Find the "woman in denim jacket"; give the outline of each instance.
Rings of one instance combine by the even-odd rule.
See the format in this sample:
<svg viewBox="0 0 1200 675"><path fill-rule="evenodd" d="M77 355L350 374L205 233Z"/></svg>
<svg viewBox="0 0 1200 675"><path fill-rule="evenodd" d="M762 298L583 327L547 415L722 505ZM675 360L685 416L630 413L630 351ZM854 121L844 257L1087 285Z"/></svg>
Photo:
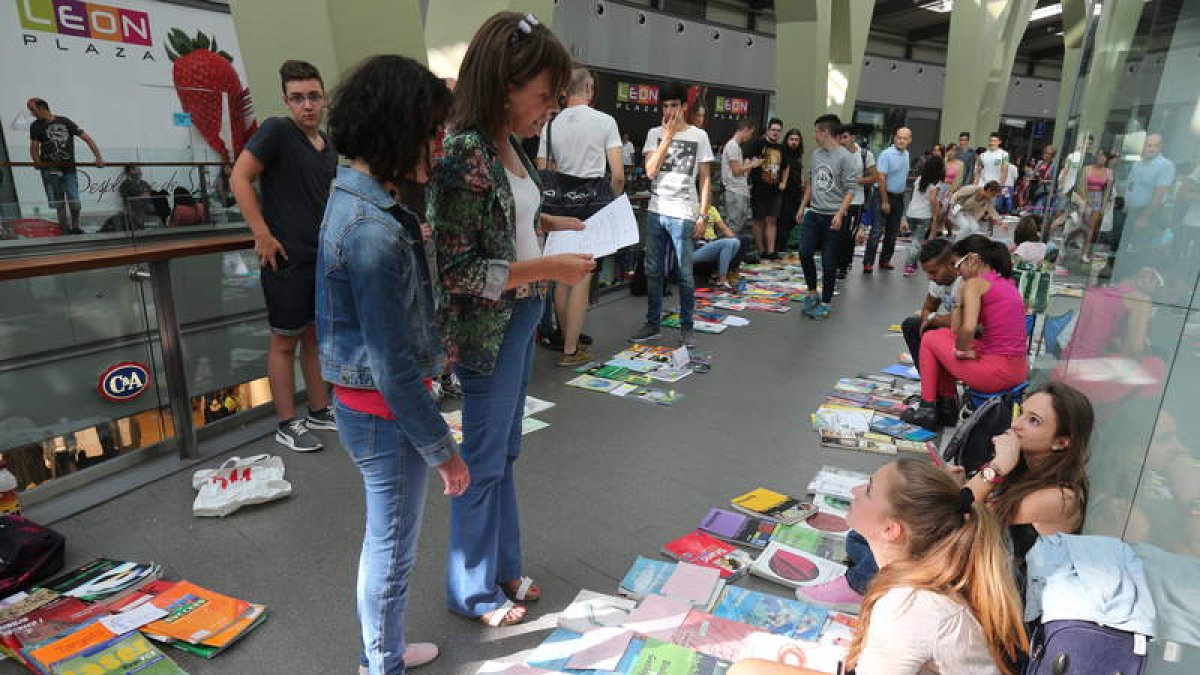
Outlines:
<svg viewBox="0 0 1200 675"><path fill-rule="evenodd" d="M449 555L447 565L447 605L450 610L494 626L514 624L524 619L525 607L512 602L537 600L541 591L521 572L520 533L512 466L520 451L523 406L532 365L534 328L542 312L544 291L539 281L554 280L573 285L595 266L590 256L569 254L542 257L538 232L582 227L580 220L539 214L541 193L535 168L519 147L519 139L537 135L565 89L572 66L570 56L554 36L532 16L503 11L486 20L475 35L461 64L451 125L456 132L444 141L444 157L435 169L430 192L429 217L435 233L445 299L438 314L464 392L462 452L474 480L465 494L452 500Z"/></svg>
<svg viewBox="0 0 1200 675"><path fill-rule="evenodd" d="M435 266L422 245L421 220L410 207L395 200L407 180L427 176L430 143L446 115L452 99L444 84L418 63L401 56L374 56L350 73L336 92L329 130L340 151L352 161L338 169L324 215L317 261L317 328L322 375L335 386L339 434L343 446L363 475L366 498L366 526L358 573L357 603L363 643L360 672L375 675L395 674L433 659L438 649L430 643L404 644L407 579L413 565L426 488L427 467L435 467L443 480L446 495L462 495L471 479L451 433L427 390L429 380L441 372L445 360L433 322Z"/></svg>

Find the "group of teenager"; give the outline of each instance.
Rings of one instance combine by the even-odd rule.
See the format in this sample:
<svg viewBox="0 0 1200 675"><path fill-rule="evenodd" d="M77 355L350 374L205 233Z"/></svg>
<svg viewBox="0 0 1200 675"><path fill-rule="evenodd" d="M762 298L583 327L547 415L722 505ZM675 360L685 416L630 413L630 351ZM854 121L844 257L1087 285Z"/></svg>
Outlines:
<svg viewBox="0 0 1200 675"><path fill-rule="evenodd" d="M234 167L230 182L255 236L272 331L270 374L281 416L277 440L302 452L321 448L312 429L335 429L364 480L365 522L356 593L362 641L360 671L372 675L400 673L436 658L435 644L405 642L408 578L415 562L429 467L435 470L451 503L445 589L447 609L492 627L520 624L542 591L522 570L521 530L513 471L521 449L521 418L532 366L535 327L542 315L548 281L573 289L595 268L588 254L541 255L545 233L582 226L578 218L543 213L539 173L520 140L538 135L566 92L587 79L573 76L571 55L534 15L501 11L484 22L466 50L454 93L415 60L399 56L371 56L346 73L329 99L328 135L320 129L327 99L320 75L311 65L288 61L281 70L283 95L292 117L267 120ZM862 621L848 659L859 675L907 672L1009 673L1025 643L1012 564L1002 534L1028 545L1037 533L1080 530L1088 493L1084 465L1092 422L1089 402L1068 386L1054 384L1031 396L1010 431L995 439L996 455L986 471L970 479L912 459L885 465L855 494L850 513L852 569L843 581L804 592L809 601L846 608L860 604ZM922 396L934 409L956 379L1017 376L1008 327L1010 272L986 237L968 237L952 245L937 239L921 249L920 266L942 287L961 277L948 326L928 307L919 324ZM646 272L651 293L645 326L634 339L651 339L659 332L664 268L673 256L679 268L684 343L689 341L694 305L690 272L695 242L732 231L709 218L708 162L713 160L705 132L687 123L682 86L662 90L663 125L651 132L645 169L653 184L647 221ZM803 214L800 251L809 294L805 310L816 319L827 313L843 252L844 228L860 205L864 156L845 147L847 131L829 114L814 122L815 143L796 210ZM456 442L429 391L450 364L463 390L463 443ZM299 346L309 409L299 416L292 406L291 365ZM734 669L749 674L795 668L743 661ZM780 155L779 173L786 185L799 170ZM730 166L741 175L767 165L750 159ZM820 296L813 256L820 249L824 265Z"/></svg>

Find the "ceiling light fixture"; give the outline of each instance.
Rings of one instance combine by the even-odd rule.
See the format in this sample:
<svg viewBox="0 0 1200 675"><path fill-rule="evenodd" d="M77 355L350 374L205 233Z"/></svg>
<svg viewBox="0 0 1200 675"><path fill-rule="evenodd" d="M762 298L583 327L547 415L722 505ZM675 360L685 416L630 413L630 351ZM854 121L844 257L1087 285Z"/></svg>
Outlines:
<svg viewBox="0 0 1200 675"><path fill-rule="evenodd" d="M923 9L938 13L949 13L953 7L953 0L936 0L922 6Z"/></svg>

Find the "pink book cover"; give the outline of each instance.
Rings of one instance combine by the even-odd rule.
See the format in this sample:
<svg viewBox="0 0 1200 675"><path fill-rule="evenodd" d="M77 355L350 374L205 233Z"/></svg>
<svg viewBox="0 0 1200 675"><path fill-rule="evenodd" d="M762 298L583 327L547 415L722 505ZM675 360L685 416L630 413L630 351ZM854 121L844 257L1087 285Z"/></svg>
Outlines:
<svg viewBox="0 0 1200 675"><path fill-rule="evenodd" d="M606 627L590 631L579 638L582 643L581 648L569 660L566 667L572 670L589 670L612 671L617 670L621 659L627 650L634 635L634 631L627 628Z"/></svg>
<svg viewBox="0 0 1200 675"><path fill-rule="evenodd" d="M624 627L644 636L655 638L669 643L673 635L692 609L692 604L685 600L673 597L651 594L646 597L638 607L631 612L625 623Z"/></svg>
<svg viewBox="0 0 1200 675"><path fill-rule="evenodd" d="M735 661L739 658L745 639L751 634L763 631L751 625L718 617L693 609L676 631L671 642L726 661Z"/></svg>
<svg viewBox="0 0 1200 675"><path fill-rule="evenodd" d="M720 572L714 568L703 567L684 562L679 562L671 576L660 591L662 595L685 599L697 604L703 605L709 602L716 586L720 579Z"/></svg>

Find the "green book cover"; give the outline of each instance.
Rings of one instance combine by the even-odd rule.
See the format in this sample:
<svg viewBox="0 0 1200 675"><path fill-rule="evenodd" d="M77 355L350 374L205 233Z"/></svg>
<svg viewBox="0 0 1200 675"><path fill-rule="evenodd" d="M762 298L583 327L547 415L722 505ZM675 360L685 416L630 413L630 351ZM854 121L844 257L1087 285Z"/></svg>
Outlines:
<svg viewBox="0 0 1200 675"><path fill-rule="evenodd" d="M777 542L815 555L836 562L846 560L845 538L837 536L796 523L789 525L782 524L776 527L771 537L771 541Z"/></svg>
<svg viewBox="0 0 1200 675"><path fill-rule="evenodd" d="M677 645L648 637L632 669L630 675L723 675L732 663Z"/></svg>
<svg viewBox="0 0 1200 675"><path fill-rule="evenodd" d="M132 632L114 638L83 653L53 664L50 671L55 675L188 675L185 671L138 632Z"/></svg>

